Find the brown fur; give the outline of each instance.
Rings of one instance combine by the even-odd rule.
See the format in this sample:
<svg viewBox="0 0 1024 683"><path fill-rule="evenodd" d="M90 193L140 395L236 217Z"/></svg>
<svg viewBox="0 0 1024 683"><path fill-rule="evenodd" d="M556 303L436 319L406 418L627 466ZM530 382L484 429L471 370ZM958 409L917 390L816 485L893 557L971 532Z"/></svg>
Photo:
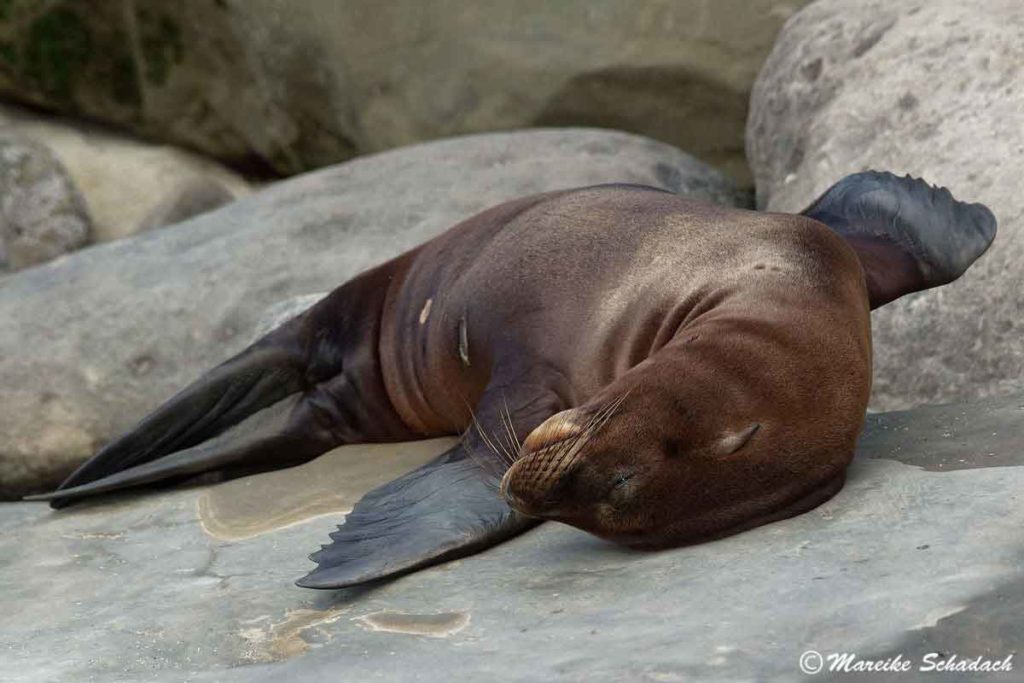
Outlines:
<svg viewBox="0 0 1024 683"><path fill-rule="evenodd" d="M760 213L713 206L660 192L624 186L591 188L522 199L480 214L392 263L382 317L380 355L385 390L395 410L412 432L428 436L466 429L473 419L467 407L498 386L522 396L524 384L545 408L512 424L502 449L525 442L502 484L511 506L528 515L559 520L616 541L648 547L699 540L799 512L837 491L862 424L870 387L871 354L868 300L860 261L846 242L820 223L801 216ZM566 450L567 420L581 427L587 437ZM562 423L540 424L557 409L573 411L554 418Z"/></svg>

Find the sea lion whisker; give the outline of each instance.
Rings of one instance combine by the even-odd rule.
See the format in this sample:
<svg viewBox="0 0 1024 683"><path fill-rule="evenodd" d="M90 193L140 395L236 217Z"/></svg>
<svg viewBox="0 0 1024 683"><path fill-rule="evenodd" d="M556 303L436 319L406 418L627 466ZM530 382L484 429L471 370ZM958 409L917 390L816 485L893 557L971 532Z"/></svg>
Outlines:
<svg viewBox="0 0 1024 683"><path fill-rule="evenodd" d="M609 403L604 410L599 413L600 418L594 426L595 431L603 427L618 411L633 389L630 388L616 399Z"/></svg>
<svg viewBox="0 0 1024 683"><path fill-rule="evenodd" d="M513 456L509 452L505 443L501 439L499 434L492 433L490 436L492 443L492 449L506 465L511 465L514 460Z"/></svg>
<svg viewBox="0 0 1024 683"><path fill-rule="evenodd" d="M521 444L516 436L510 412L508 408L507 401L503 395L504 413L499 410L499 416L504 427L508 441L509 449L517 455L513 459L518 459L518 454L521 448Z"/></svg>
<svg viewBox="0 0 1024 683"><path fill-rule="evenodd" d="M507 400L503 400L508 423L514 443L516 447L516 453L518 454L522 447L522 443L518 436L513 424L511 413L508 407Z"/></svg>
<svg viewBox="0 0 1024 683"><path fill-rule="evenodd" d="M499 418L505 430L504 439L500 432L492 435L494 439L500 446L505 460L511 465L517 458L512 441L508 438L509 427L505 425L504 418L499 412Z"/></svg>
<svg viewBox="0 0 1024 683"><path fill-rule="evenodd" d="M597 417L589 427L587 431L588 436L600 431L611 419L614 415L616 411L614 408L609 408Z"/></svg>
<svg viewBox="0 0 1024 683"><path fill-rule="evenodd" d="M501 454L505 462L510 465L517 459L517 455L511 450L512 446L507 440L507 436L503 439L501 433L492 434L492 439L497 443L501 450Z"/></svg>
<svg viewBox="0 0 1024 683"><path fill-rule="evenodd" d="M617 412L629 394L631 390L628 390L621 395L603 406L592 414L580 430L560 443L552 457L559 467L563 461L579 452L607 423Z"/></svg>
<svg viewBox="0 0 1024 683"><path fill-rule="evenodd" d="M462 447L464 451L474 464L481 470L492 476L500 476L502 473L500 469L496 467L497 463L493 459L481 457L469 444L467 439L462 441Z"/></svg>
<svg viewBox="0 0 1024 683"><path fill-rule="evenodd" d="M497 455L502 462L507 462L506 454L496 446L479 421L474 411L470 407L470 411L472 422L472 428L474 428L487 448L496 455Z"/></svg>
<svg viewBox="0 0 1024 683"><path fill-rule="evenodd" d="M488 435L479 421L471 405L463 395L461 397L464 403L470 416L472 424L467 430L475 428L487 448L504 462L509 465L511 464L511 459L504 447L500 448L495 444L501 442L493 435Z"/></svg>

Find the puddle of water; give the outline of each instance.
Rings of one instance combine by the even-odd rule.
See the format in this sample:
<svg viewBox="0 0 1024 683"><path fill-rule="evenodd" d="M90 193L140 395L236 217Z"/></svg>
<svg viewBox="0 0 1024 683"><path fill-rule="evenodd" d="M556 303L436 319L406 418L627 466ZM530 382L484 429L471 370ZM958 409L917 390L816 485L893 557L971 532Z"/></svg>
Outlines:
<svg viewBox="0 0 1024 683"><path fill-rule="evenodd" d="M455 444L457 439L449 437L414 442L348 445L333 450L308 463L290 468L232 480L213 487L200 496L197 505L201 525L206 533L221 540L232 541L248 538L328 514L347 513L365 493L429 461Z"/></svg>
<svg viewBox="0 0 1024 683"><path fill-rule="evenodd" d="M353 620L366 629L371 631L417 635L438 638L446 638L464 629L470 622L470 614L466 612L452 612L432 614L410 614L388 611L381 611L359 617Z"/></svg>

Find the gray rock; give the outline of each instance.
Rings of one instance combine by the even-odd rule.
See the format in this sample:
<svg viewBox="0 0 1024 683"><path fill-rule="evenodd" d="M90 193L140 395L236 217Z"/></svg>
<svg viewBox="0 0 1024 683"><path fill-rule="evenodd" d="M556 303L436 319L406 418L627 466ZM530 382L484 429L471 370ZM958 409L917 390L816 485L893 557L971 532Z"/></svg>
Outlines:
<svg viewBox="0 0 1024 683"><path fill-rule="evenodd" d="M641 3L601 0L424 3L420 0L390 0L386 5L318 0L186 0L134 0L128 8L105 0L59 0L49 3L15 3L0 21L0 36L8 48L0 57L0 93L19 100L113 123L231 161L292 174L341 161L352 156L451 135L543 125L601 126L641 133L678 146L743 177L747 175L741 146L749 88L783 20L808 0L645 0Z"/></svg>
<svg viewBox="0 0 1024 683"><path fill-rule="evenodd" d="M475 136L422 145L369 157L280 183L262 192L175 227L101 245L0 281L0 404L0 497L47 488L99 447L200 374L247 346L260 315L272 304L297 295L332 289L352 276L432 237L461 219L504 200L545 190L614 181L646 183L724 203L736 199L732 185L720 174L671 147L629 134L585 129L561 129Z"/></svg>
<svg viewBox="0 0 1024 683"><path fill-rule="evenodd" d="M0 679L14 683L44 680L151 681L496 680L676 681L807 680L798 667L802 652L855 653L864 659L901 655L919 667L928 652L1003 660L1024 645L1024 546L1019 491L1024 484L1024 395L1005 400L872 416L845 488L834 499L805 515L711 542L652 554L621 549L571 528L550 523L484 553L410 575L374 588L315 593L291 585L310 565L306 559L363 491L446 448L444 441L343 448L300 467L203 488L187 488L96 502L55 514L42 504L14 503L0 506L0 584L6 607L0 614ZM876 680L966 680L914 672ZM1009 675L984 680L1017 680L1020 660Z"/></svg>
<svg viewBox="0 0 1024 683"><path fill-rule="evenodd" d="M227 191L234 198L248 194L251 188L248 181L216 162L186 150L120 135L102 126L74 119L47 115L40 112L3 104L0 108L0 127L24 138L46 146L65 168L85 201L91 221L91 241L102 242L129 236L138 230L157 205L176 205L182 199L168 196L183 188L207 187L220 188L218 196ZM205 199L198 207L213 208L210 199ZM196 189L185 192L186 198L196 196Z"/></svg>
<svg viewBox="0 0 1024 683"><path fill-rule="evenodd" d="M330 292L321 292L319 293L303 295L279 302L267 308L256 323L252 337L252 341L259 339L285 322L304 312Z"/></svg>
<svg viewBox="0 0 1024 683"><path fill-rule="evenodd" d="M911 296L874 313L875 371L874 408L888 408L1009 392L1024 385L1024 297L1024 197L1019 188L1024 171L1024 89L1021 85L1024 44L1024 5L1014 0L904 2L821 0L802 10L786 24L754 88L747 134L748 155L756 180L759 206L772 210L799 211L841 176L870 168L912 174L948 187L958 198L987 204L999 220L999 235L990 250L960 281L940 289Z"/></svg>
<svg viewBox="0 0 1024 683"><path fill-rule="evenodd" d="M88 242L90 234L90 218L84 201L65 169L47 147L17 136L7 134L0 136L0 260L0 270L16 270L47 261L80 248Z"/></svg>
<svg viewBox="0 0 1024 683"><path fill-rule="evenodd" d="M181 183L170 191L140 222L138 227L134 232L143 232L178 223L220 207L234 200L233 194L225 187L214 179L207 177L196 177Z"/></svg>

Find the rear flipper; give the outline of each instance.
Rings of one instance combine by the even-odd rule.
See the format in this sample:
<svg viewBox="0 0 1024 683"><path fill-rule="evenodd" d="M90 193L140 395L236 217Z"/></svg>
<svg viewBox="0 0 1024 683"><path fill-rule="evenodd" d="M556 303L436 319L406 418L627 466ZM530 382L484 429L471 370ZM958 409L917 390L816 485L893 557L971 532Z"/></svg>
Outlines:
<svg viewBox="0 0 1024 683"><path fill-rule="evenodd" d="M224 470L243 466L249 470L269 466L280 467L310 459L329 448L310 438L304 438L288 427L302 399L300 395L293 395L257 412L211 439L196 445L122 469L113 470L83 484L73 485L66 482L56 491L26 498L26 500L49 500L56 509L82 498L159 481L178 479L212 470Z"/></svg>
<svg viewBox="0 0 1024 683"><path fill-rule="evenodd" d="M986 251L996 235L996 221L990 210L982 204L969 204L955 200L947 189L930 186L922 180L908 176L901 178L886 172L868 171L848 176L833 186L804 211L803 215L822 222L844 237L859 255L864 270L871 308L876 308L905 294L946 284L960 277L972 263Z"/></svg>
<svg viewBox="0 0 1024 683"><path fill-rule="evenodd" d="M333 542L309 557L320 565L296 583L301 587L326 589L346 587L404 573L474 553L497 544L540 523L511 509L499 493L500 480L522 437L562 407L554 396L545 394L520 400L500 396L500 391L488 391L478 413L479 423L464 436L463 441L431 462L368 493L357 503L342 525L330 535Z"/></svg>
<svg viewBox="0 0 1024 683"><path fill-rule="evenodd" d="M250 416L282 401L290 395L297 395L304 385L300 351L287 342L294 332L286 327L214 369L173 397L124 435L110 443L72 473L54 493L31 497L27 500L50 500L53 507L62 507L75 498L112 489L111 475L138 472L139 467L174 454L198 454L197 446ZM108 482L101 487L88 488L88 483ZM118 477L124 484L118 488L129 485L129 479ZM150 467L145 470L154 474L159 469ZM171 477L172 472L165 467L161 470ZM191 468L180 473L197 471Z"/></svg>
<svg viewBox="0 0 1024 683"><path fill-rule="evenodd" d="M140 422L133 430L106 446L71 475L56 492L28 499L50 500L53 507L62 507L79 498L158 481L179 479L209 470L248 471L298 464L342 443L402 438L404 427L387 400L379 372L376 353L380 308L392 264L386 264L360 276L337 289L311 309L278 328L241 353L203 376Z"/></svg>

